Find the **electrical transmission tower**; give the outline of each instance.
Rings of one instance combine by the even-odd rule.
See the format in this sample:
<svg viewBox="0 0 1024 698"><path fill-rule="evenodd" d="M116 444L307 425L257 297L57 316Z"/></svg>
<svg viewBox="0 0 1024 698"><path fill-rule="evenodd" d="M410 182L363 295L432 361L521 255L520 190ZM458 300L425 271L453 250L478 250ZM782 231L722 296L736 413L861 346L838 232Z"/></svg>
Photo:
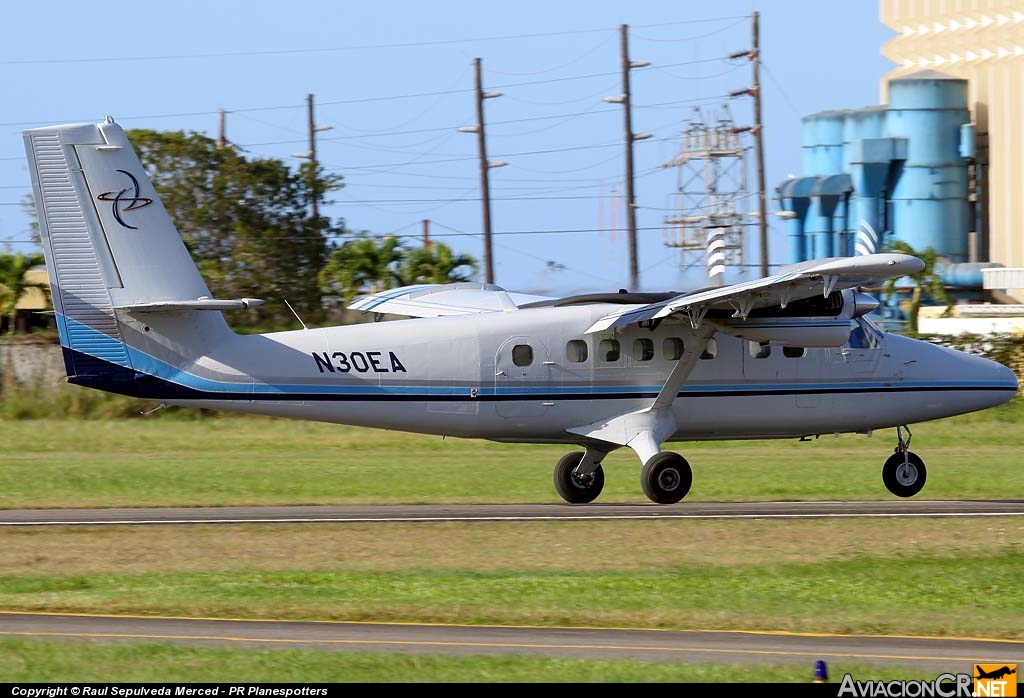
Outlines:
<svg viewBox="0 0 1024 698"><path fill-rule="evenodd" d="M744 226L750 221L744 209L748 204L747 173L747 153L750 147L744 143L744 130L736 127L727 105L723 105L714 121L709 124L698 106L683 132L680 153L662 167L677 167L677 190L671 195L670 212L664 221L669 233L666 246L680 248L682 267L691 268L703 260L712 285L722 285L727 266L743 267Z"/></svg>

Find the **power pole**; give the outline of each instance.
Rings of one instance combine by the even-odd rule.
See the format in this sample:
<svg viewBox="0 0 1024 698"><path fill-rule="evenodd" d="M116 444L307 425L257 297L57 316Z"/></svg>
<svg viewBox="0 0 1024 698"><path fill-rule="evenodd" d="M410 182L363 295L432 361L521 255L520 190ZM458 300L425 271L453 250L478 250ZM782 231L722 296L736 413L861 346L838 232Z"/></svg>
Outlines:
<svg viewBox="0 0 1024 698"><path fill-rule="evenodd" d="M430 221L427 219L422 219L422 242L424 250L429 249L430 245L429 230L429 225Z"/></svg>
<svg viewBox="0 0 1024 698"><path fill-rule="evenodd" d="M316 133L334 128L328 125L315 125L314 108L314 95L310 92L306 97L308 114L309 150L304 153L294 153L293 157L308 159L311 165L310 172L310 183L311 215L314 222L319 221L318 201L319 197L317 174L318 162L316 154Z"/></svg>
<svg viewBox="0 0 1024 698"><path fill-rule="evenodd" d="M766 205L762 115L761 102L759 40L759 13L755 10L752 14L752 49L730 54L729 58L734 59L747 56L751 62L753 71L753 80L752 87L736 90L729 93L730 98L749 94L753 99L754 125L745 127L738 127L733 130L737 133L749 131L755 139L756 161L758 180L758 197L759 239L761 250L761 261L760 268L762 277L768 276L768 225Z"/></svg>
<svg viewBox="0 0 1024 698"><path fill-rule="evenodd" d="M634 183L633 148L633 141L650 138L652 134L634 134L632 129L630 72L632 68L644 67L651 64L646 61L630 61L628 49L628 25L622 23L620 30L621 66L623 94L616 97L606 97L603 101L611 103L619 103L623 104L624 122L626 213L628 231L630 288L636 290L639 285L636 214Z"/></svg>
<svg viewBox="0 0 1024 698"><path fill-rule="evenodd" d="M226 111L222 108L218 108L218 116L219 134L217 144L218 148L223 148L228 145L228 141L226 137Z"/></svg>
<svg viewBox="0 0 1024 698"><path fill-rule="evenodd" d="M752 14L752 52L751 59L753 70L753 89L754 123L753 134L755 138L757 163L760 243L761 251L761 277L768 277L768 245L765 172L764 163L763 134L761 103L759 40L759 13L755 10Z"/></svg>
<svg viewBox="0 0 1024 698"><path fill-rule="evenodd" d="M477 134L481 185L481 197L483 221L485 283L494 283L494 274L491 233L490 193L489 188L489 169L506 165L506 162L488 162L486 146L484 110L484 100L501 96L500 92L484 92L482 84L481 58L474 58L475 77L476 107L477 125L471 126L459 127L458 131Z"/></svg>
<svg viewBox="0 0 1024 698"><path fill-rule="evenodd" d="M315 120L314 115L314 97L312 93L307 93L307 100L308 121L309 139L309 150L311 190L311 214L314 222L319 221L317 183L317 171L318 163L316 155Z"/></svg>

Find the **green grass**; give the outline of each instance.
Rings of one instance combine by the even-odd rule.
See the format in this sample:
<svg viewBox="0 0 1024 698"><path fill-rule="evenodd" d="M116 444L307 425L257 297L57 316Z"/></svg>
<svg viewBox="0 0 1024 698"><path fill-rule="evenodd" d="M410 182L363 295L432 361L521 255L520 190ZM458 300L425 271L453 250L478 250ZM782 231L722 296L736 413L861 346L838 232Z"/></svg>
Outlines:
<svg viewBox="0 0 1024 698"><path fill-rule="evenodd" d="M992 555L942 559L914 557L885 562L869 558L808 565L764 565L715 569L683 566L665 571L636 570L607 572L406 569L392 572L276 571L66 575L0 577L0 608L181 616L318 619L513 625L780 630L806 632L1024 638L1024 627L1012 620L1024 617L1024 563L1018 551Z"/></svg>
<svg viewBox="0 0 1024 698"><path fill-rule="evenodd" d="M191 421L140 418L97 420L17 420L0 422L3 454L0 458L0 504L1 508L352 503L560 502L550 482L554 462L569 449L559 446L516 445L426 436L314 423L260 418L230 417ZM688 458L695 472L689 501L748 500L891 499L880 480L881 465L895 444L895 430L884 430L869 438L861 435L825 436L813 441L749 441L671 444ZM929 466L925 498L1024 498L1024 473L1019 454L1024 446L1024 430L1017 427L1024 415L1024 399L986 412L915 426L913 446ZM599 502L647 502L639 487L640 464L630 449L621 449L605 459L606 486Z"/></svg>
<svg viewBox="0 0 1024 698"><path fill-rule="evenodd" d="M303 650L248 650L190 647L158 643L122 645L77 645L72 652L65 643L42 641L0 640L0 682L124 682L309 683L736 683L764 682L807 683L813 679L813 667L801 665L770 665L750 666L719 664L649 663L634 661L589 661L518 656L472 657L450 657L430 655L394 655ZM912 668L887 665L829 663L830 678L837 683L847 671L859 680L934 679L935 675Z"/></svg>
<svg viewBox="0 0 1024 698"><path fill-rule="evenodd" d="M1024 638L1024 521L982 518L965 520L707 521L343 525L0 530L0 607L8 609L203 616L775 630ZM192 421L140 418L121 420L26 420L1 422L0 508L345 503L557 502L550 473L564 447L498 444L258 418L221 417ZM509 657L385 656L311 651L198 648L158 645L112 646L0 640L0 680L84 680L318 681L545 682L808 681L811 667L580 662ZM696 480L688 500L754 500L893 499L880 484L880 468L896 440L892 432L797 442L675 443L693 465ZM930 465L925 498L1024 499L1022 401L999 409L914 427L914 448ZM599 502L642 502L636 458L625 449L608 457L606 489ZM911 671L873 667L862 678L933 678Z"/></svg>

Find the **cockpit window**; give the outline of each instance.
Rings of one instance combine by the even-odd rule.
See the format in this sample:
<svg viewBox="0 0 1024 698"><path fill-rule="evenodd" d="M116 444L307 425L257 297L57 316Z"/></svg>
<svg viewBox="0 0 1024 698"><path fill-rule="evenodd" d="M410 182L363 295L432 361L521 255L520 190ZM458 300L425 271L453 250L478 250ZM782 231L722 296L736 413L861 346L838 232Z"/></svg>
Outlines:
<svg viewBox="0 0 1024 698"><path fill-rule="evenodd" d="M871 349L880 346L884 333L880 328L867 318L862 316L851 320L851 332L847 343L850 348L863 349Z"/></svg>

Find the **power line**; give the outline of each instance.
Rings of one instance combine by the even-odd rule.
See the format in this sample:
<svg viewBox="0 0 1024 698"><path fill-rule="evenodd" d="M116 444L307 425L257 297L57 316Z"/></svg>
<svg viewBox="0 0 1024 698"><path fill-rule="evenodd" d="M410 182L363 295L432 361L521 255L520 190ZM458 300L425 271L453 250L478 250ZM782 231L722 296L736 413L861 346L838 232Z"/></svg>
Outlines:
<svg viewBox="0 0 1024 698"><path fill-rule="evenodd" d="M443 95L462 94L473 92L472 88L455 89L338 100L318 101L318 106L345 105L429 97ZM618 76L619 72L605 72L522 82L493 85L491 89L504 89L602 77ZM117 117L118 121L126 121L218 115L218 110L214 110L126 116ZM103 117L95 117L89 118L58 118L47 120L0 122L0 127L26 127L52 124L57 121L68 123L79 121L86 122L99 122ZM256 112L275 111L307 108L303 102L294 104L236 108L225 110L232 115L244 112ZM711 62L719 62L722 58L711 58L664 64L661 68L667 68ZM638 106L656 107L708 101L707 98L648 105L633 105ZM21 159L0 157L0 160Z"/></svg>
<svg viewBox="0 0 1024 698"><path fill-rule="evenodd" d="M385 50L403 48L440 46L482 42L564 36L612 31L607 28L584 29L520 34L496 35L481 37L381 44L348 45L339 47L257 50L138 56L123 56L35 59L14 59L0 61L0 65L31 65L155 61L288 55L345 52L368 50ZM697 20L685 20L636 26L647 28L727 21L737 17L723 17Z"/></svg>
<svg viewBox="0 0 1024 698"><path fill-rule="evenodd" d="M496 231L492 232L492 236L537 235L565 235L603 233L625 233L627 228L574 228L572 229L521 230ZM307 240L328 239L323 236L266 236L258 239L262 241L295 240ZM455 232L451 233L432 233L430 238L443 237L479 237L480 233ZM639 226L637 231L662 231L662 226ZM417 233L396 235L395 237L420 239L421 235ZM34 240L13 240L6 240L11 243L34 243ZM357 235L353 233L348 236L353 238ZM341 239L347 236L336 236Z"/></svg>

